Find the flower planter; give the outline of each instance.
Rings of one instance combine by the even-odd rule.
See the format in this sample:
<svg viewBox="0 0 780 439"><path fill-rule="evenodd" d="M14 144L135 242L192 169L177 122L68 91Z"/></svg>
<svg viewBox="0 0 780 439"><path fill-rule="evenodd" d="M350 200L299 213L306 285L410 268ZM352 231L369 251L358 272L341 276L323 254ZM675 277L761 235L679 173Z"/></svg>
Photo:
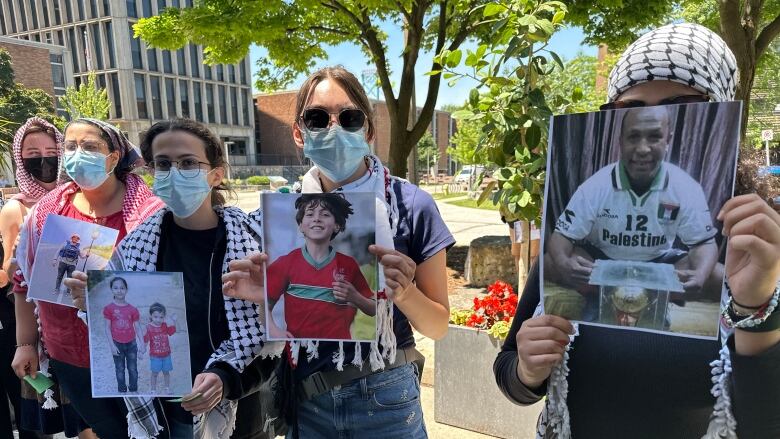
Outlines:
<svg viewBox="0 0 780 439"><path fill-rule="evenodd" d="M482 331L462 326L450 325L447 337L435 342L434 386L435 390L434 407L434 418L436 422L503 438L524 439L534 439L536 422L542 407L541 402L532 406L522 407L510 402L499 390L495 381L492 367L497 354L500 350L501 342Z"/></svg>

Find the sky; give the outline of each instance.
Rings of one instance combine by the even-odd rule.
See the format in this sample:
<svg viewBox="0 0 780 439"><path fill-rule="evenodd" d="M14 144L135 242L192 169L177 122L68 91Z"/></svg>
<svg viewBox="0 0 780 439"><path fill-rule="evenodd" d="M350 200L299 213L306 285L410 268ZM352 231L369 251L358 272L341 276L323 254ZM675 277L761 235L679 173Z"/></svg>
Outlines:
<svg viewBox="0 0 780 439"><path fill-rule="evenodd" d="M357 45L350 44L342 44L335 46L328 46L327 51L330 55L328 59L317 61L315 69L328 66L341 65L353 73L360 79L363 71L373 69L373 64L369 65L367 59ZM550 50L555 52L564 59L573 58L579 52L595 56L597 52L597 47L583 45L584 33L578 28L566 28L555 34L550 42ZM382 28L388 35L388 51L387 56L392 73L391 81L396 84L400 82L400 72L402 65L401 53L403 48L403 34L401 28L387 23ZM436 107L440 109L443 105L452 104L459 105L465 102L468 96L470 89L476 85L475 81L463 78L450 88L446 79L441 81ZM417 105L422 106L427 93L428 77L424 74L430 70L433 53L428 52L420 55L416 67ZM253 79L256 72L255 61L267 54L266 50L260 47L254 46L250 50ZM301 75L287 88L293 90L298 89L307 76ZM467 42L461 46L465 56L466 49L476 49L477 43ZM378 99L385 100L380 90ZM373 99L378 97L367 89ZM458 69L465 72L465 69Z"/></svg>

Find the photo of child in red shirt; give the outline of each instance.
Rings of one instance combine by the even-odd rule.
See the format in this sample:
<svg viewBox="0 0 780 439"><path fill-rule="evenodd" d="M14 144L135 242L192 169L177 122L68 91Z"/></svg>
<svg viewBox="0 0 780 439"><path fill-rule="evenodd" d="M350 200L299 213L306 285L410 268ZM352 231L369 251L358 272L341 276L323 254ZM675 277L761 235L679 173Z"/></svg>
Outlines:
<svg viewBox="0 0 780 439"><path fill-rule="evenodd" d="M320 194L302 194L295 200L296 222L305 242L303 246L279 257L268 266L266 286L268 313L272 314L275 305L284 297L284 318L286 329L280 328L271 316L267 319L270 339L308 339L349 340L353 339L350 328L358 309L370 317L376 315L376 301L375 296L355 259L334 249L332 243L338 234L345 231L347 218L354 213L352 205L343 194Z"/></svg>
<svg viewBox="0 0 780 439"><path fill-rule="evenodd" d="M144 335L144 342L149 344L150 370L151 392L158 393L157 383L159 374L162 372L163 378L163 388L159 390L162 393L170 393L170 373L173 369L171 357L171 349L169 339L176 331L176 324L177 318L175 314L171 315L171 325L166 320L166 308L162 304L155 302L149 307L150 323L146 327L146 332Z"/></svg>
<svg viewBox="0 0 780 439"><path fill-rule="evenodd" d="M140 322L140 315L138 309L125 300L128 289L127 281L121 277L113 277L109 284L114 300L103 308L103 315L106 320L105 332L114 361L118 392L123 393L134 393L138 391L138 381L137 358L139 353L145 354L145 345L142 338L143 333ZM127 376L129 383L126 381L125 370L127 370Z"/></svg>

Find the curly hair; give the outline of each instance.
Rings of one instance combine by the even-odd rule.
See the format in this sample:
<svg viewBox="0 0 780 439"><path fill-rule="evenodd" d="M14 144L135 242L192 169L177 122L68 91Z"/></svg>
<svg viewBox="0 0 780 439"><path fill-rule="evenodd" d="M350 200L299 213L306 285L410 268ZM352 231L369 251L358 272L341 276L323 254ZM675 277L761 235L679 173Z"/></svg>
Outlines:
<svg viewBox="0 0 780 439"><path fill-rule="evenodd" d="M340 229L332 234L331 240L335 238L339 232L345 230L346 221L349 216L354 213L351 203L347 200L343 194L337 193L311 193L302 195L295 200L296 216L296 223L300 226L303 218L307 209L319 206L328 211L334 216L335 222Z"/></svg>

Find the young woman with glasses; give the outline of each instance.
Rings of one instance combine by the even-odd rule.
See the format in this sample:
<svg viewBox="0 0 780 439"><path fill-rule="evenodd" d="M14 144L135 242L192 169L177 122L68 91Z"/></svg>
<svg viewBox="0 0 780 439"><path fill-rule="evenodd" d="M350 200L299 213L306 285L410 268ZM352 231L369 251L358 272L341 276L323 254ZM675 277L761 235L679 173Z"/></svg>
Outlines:
<svg viewBox="0 0 780 439"><path fill-rule="evenodd" d="M291 130L295 143L315 165L304 177L301 192L308 193L351 191L375 193L377 202L377 245L369 248L383 266L377 305L378 341L370 344L347 342L292 343L288 352L298 361L293 370L283 373L285 401L280 401L291 429L287 437L326 438L341 436L427 438L421 409L419 380L421 357L416 351L412 328L433 339L440 339L447 333L449 314L445 265L445 251L455 242L443 221L431 196L410 183L391 175L372 152L369 144L375 139L376 131L371 104L359 82L351 73L340 67L318 70L304 82L297 96L295 122ZM267 256L260 254L234 265L232 272L223 276L225 294L262 301L263 284L261 267Z"/></svg>
<svg viewBox="0 0 780 439"><path fill-rule="evenodd" d="M236 426L234 437L255 437L263 429L254 422L260 401L247 399L241 402L243 416L236 422L236 401L245 396L252 386L240 375L260 351L262 330L256 304L222 296L221 278L231 260L242 258L259 247L249 232L247 215L237 208L224 206L227 187L223 181L227 165L221 141L202 124L188 119L175 119L154 124L143 136L140 149L154 177L153 191L166 205L125 238L116 249L109 266L112 270L182 272L186 297L186 314L190 348L190 363L193 380L192 392L181 403L152 399L128 398L130 429L140 429L150 436L182 438L202 437L193 431L193 425L215 432L230 432ZM76 294L81 295L86 284L86 275L77 272ZM152 416L146 418L143 413L152 407Z"/></svg>
<svg viewBox="0 0 780 439"><path fill-rule="evenodd" d="M70 181L55 188L42 197L31 210L23 227L17 253L17 259L23 275L15 279L17 330L17 347L12 366L18 376L33 375L46 368L44 359L48 358L48 372L52 373L74 408L100 438L124 437L127 430L124 402L120 399L93 399L90 394L90 363L87 328L74 308L47 302L32 303L25 300L27 288L23 278L31 274L35 253L46 218L50 214L60 215L109 227L119 230L118 241L163 205L137 175L130 173L133 167L143 163L140 153L116 127L101 121L90 119L77 119L68 124L64 131L63 154L63 167ZM34 312L37 307L40 324L42 346L38 346L38 326ZM82 300L74 295L74 305Z"/></svg>

